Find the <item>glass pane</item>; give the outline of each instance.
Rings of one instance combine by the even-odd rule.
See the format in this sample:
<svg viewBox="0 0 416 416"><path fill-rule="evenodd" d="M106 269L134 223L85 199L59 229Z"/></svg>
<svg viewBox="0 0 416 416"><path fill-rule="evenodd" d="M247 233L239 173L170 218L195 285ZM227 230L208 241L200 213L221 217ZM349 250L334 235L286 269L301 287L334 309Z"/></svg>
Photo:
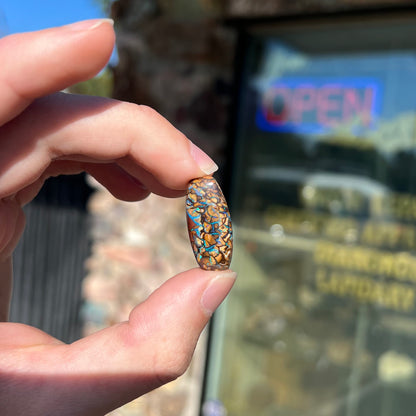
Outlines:
<svg viewBox="0 0 416 416"><path fill-rule="evenodd" d="M295 416L409 416L416 406L416 183L415 179L416 67L416 26L413 20L397 22L350 22L281 28L251 35L247 44L239 106L231 203L237 245L232 267L240 273L236 288L215 321L208 373L205 415L222 414L232 416L274 415Z"/></svg>

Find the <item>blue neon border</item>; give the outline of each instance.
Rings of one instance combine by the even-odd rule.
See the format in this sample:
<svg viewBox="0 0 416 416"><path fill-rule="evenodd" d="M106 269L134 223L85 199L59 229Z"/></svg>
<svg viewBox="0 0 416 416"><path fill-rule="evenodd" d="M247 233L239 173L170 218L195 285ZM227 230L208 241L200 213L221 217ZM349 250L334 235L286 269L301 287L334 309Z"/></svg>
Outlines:
<svg viewBox="0 0 416 416"><path fill-rule="evenodd" d="M280 78L271 82L267 86L262 88L265 91L272 87L284 86L291 88L297 87L304 85L319 87L325 85L330 85L334 84L344 86L342 87L366 88L371 87L374 92L374 101L371 109L372 123L369 129L374 129L376 126L376 120L381 113L382 95L382 86L379 80L374 78L334 78L330 77L325 79L303 78L298 78L288 77L286 78ZM333 131L336 127L324 127L318 123L304 123L300 124L292 123L285 123L281 125L272 124L265 118L261 103L262 99L259 99L256 112L255 119L257 127L262 130L268 132L280 132L306 134L321 134Z"/></svg>

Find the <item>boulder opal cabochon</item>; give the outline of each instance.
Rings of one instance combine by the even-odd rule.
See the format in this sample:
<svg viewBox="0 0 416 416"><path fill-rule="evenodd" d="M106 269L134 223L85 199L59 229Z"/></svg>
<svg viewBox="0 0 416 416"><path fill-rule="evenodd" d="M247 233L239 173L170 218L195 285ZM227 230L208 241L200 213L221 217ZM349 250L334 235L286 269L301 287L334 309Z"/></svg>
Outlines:
<svg viewBox="0 0 416 416"><path fill-rule="evenodd" d="M222 192L216 180L211 175L193 180L189 183L186 201L186 208L188 231L191 244L197 262L202 269L207 270L224 270L229 268L231 261L233 245L232 225L230 215L226 201Z"/></svg>

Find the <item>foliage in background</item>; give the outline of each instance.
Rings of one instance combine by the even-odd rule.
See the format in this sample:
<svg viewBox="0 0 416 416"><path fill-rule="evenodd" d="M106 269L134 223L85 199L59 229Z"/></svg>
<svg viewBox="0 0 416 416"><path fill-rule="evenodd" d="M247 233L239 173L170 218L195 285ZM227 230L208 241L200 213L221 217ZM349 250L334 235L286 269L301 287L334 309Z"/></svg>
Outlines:
<svg viewBox="0 0 416 416"><path fill-rule="evenodd" d="M106 97L111 97L113 89L113 75L111 69L107 68L95 77L91 79L74 85L69 88L69 92L77 94L90 95Z"/></svg>
<svg viewBox="0 0 416 416"><path fill-rule="evenodd" d="M111 8L111 6L114 1L115 0L93 0L93 2L99 6L106 16L110 16Z"/></svg>
<svg viewBox="0 0 416 416"><path fill-rule="evenodd" d="M178 20L187 20L189 21L201 19L205 19L221 15L222 15L227 3L220 0L158 0L158 6L162 9L164 14L172 17Z"/></svg>

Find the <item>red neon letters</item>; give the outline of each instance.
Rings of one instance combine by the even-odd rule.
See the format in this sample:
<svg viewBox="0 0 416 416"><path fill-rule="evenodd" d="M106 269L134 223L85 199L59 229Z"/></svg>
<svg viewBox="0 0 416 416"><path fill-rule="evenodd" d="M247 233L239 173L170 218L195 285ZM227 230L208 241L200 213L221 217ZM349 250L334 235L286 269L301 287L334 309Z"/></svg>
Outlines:
<svg viewBox="0 0 416 416"><path fill-rule="evenodd" d="M361 87L345 86L341 84L309 85L287 86L281 84L269 88L263 96L262 105L264 116L268 123L276 125L293 124L318 124L325 127L333 127L349 121L354 118L358 118L365 127L370 123L375 96L375 92L372 86Z"/></svg>

